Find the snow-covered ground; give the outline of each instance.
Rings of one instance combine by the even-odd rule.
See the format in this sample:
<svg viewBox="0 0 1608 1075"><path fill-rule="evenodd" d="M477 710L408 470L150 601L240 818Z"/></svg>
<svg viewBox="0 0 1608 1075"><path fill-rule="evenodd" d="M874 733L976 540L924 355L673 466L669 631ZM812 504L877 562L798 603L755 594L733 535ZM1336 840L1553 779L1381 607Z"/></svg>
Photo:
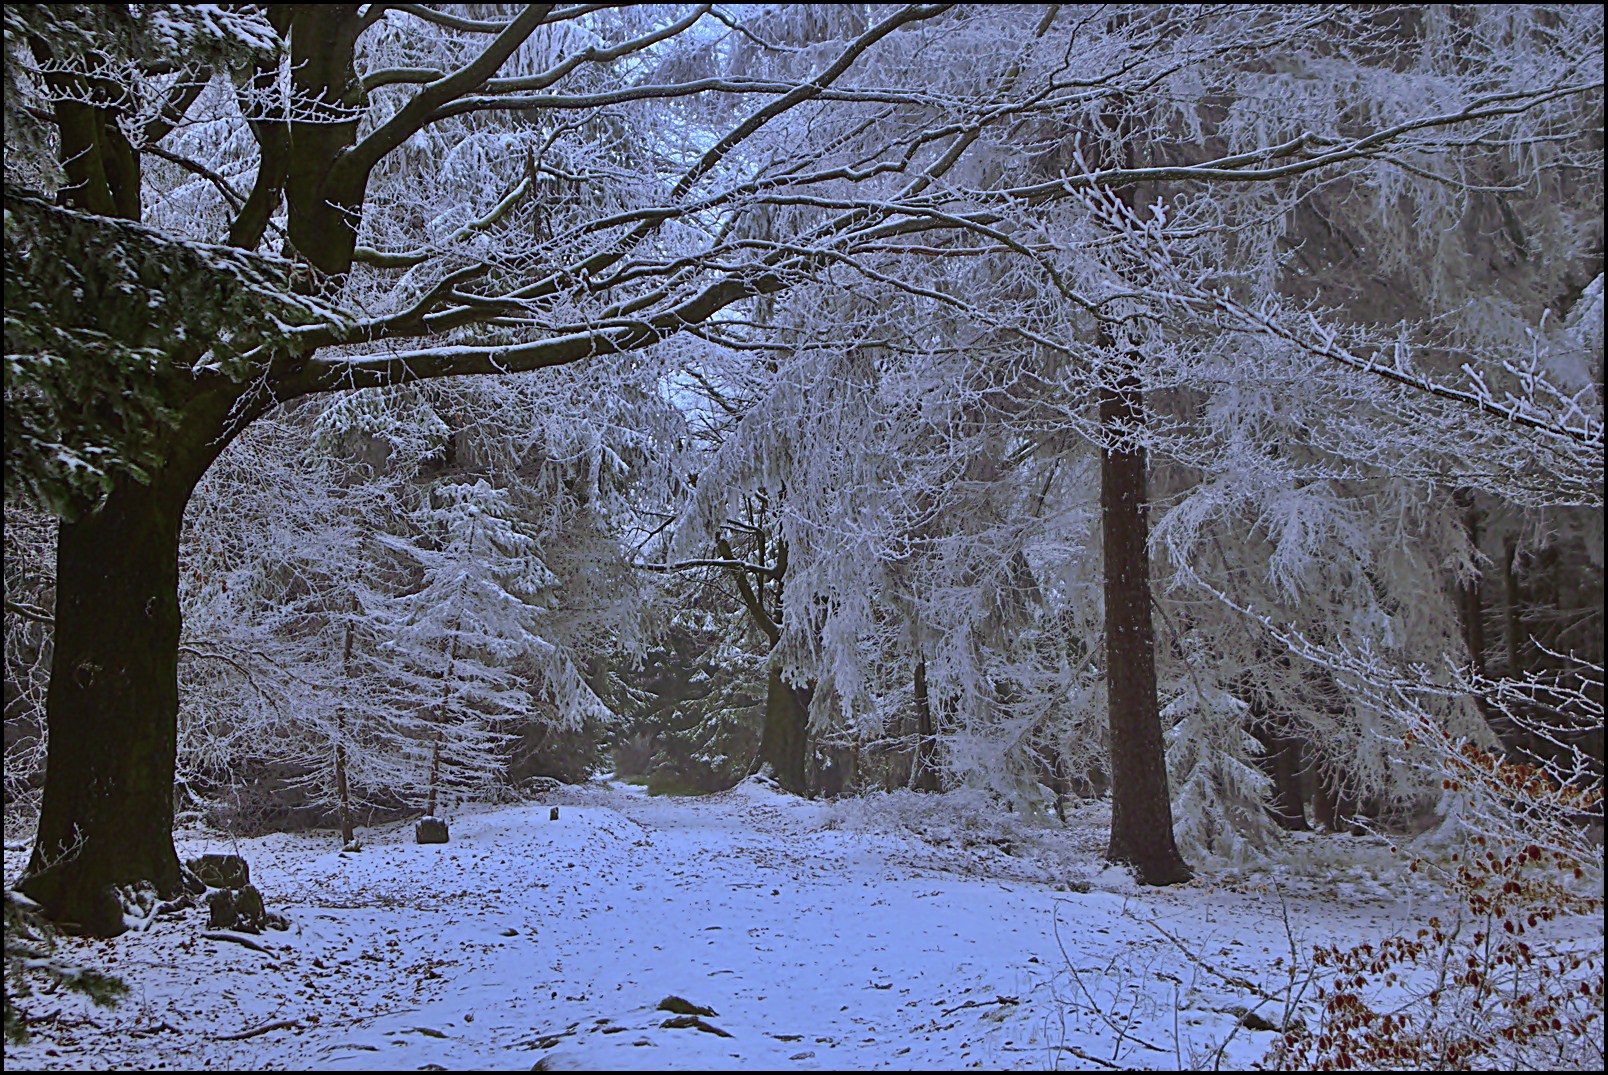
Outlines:
<svg viewBox="0 0 1608 1075"><path fill-rule="evenodd" d="M750 782L711 798L652 798L621 783L565 788L538 804L463 809L453 818L450 844L416 846L409 824L367 829L363 851L337 853L327 832L235 840L194 832L179 834L180 856L237 850L289 930L254 937L268 952L206 937L205 911L190 911L110 941L63 940L61 954L123 977L131 992L117 1009L95 1009L76 996L36 997L34 1014L61 1013L4 1054L8 1068L451 1069L896 1069L1244 1068L1261 1057L1276 1035L1237 1026L1244 1008L1278 1022L1287 979L1292 937L1303 956L1314 943L1356 943L1415 928L1436 908L1392 869L1382 845L1345 836L1305 840L1306 879L1291 870L1275 892L1271 873L1228 882L1222 874L1168 890L1139 889L1119 871L1099 869L1106 817L1091 806L1064 828L990 822L965 799L895 796L837 805L799 801ZM690 1020L658 1007L669 996L714 1012Z"/></svg>

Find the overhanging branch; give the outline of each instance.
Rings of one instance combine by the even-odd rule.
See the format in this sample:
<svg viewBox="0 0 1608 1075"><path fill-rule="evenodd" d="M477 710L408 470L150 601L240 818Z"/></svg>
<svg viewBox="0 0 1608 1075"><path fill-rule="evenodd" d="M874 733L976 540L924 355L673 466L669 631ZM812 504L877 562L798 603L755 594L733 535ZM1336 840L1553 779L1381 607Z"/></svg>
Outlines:
<svg viewBox="0 0 1608 1075"><path fill-rule="evenodd" d="M656 572L666 573L705 567L714 567L741 570L768 577L773 577L782 573L777 566L767 566L735 559L691 559L669 563L657 563L635 562L631 564L632 568Z"/></svg>

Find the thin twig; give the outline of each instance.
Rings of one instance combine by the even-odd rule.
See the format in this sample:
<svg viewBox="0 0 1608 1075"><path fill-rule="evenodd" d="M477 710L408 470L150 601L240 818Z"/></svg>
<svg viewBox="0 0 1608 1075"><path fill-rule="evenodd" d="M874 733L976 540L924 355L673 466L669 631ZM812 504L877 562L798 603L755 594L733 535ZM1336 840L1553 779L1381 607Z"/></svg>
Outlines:
<svg viewBox="0 0 1608 1075"><path fill-rule="evenodd" d="M1052 931L1072 981L1088 1000L1088 1010L1102 1021L1117 1036L1113 1056L1120 1050L1123 1042L1129 1040L1152 1051L1166 1053L1164 1049L1131 1033L1131 1026L1119 1026L1114 1019L1102 1010L1071 960L1059 931L1059 916L1057 912L1052 917ZM1112 961L1113 965L1118 957L1114 956ZM1057 905L1068 901L1057 901Z"/></svg>
<svg viewBox="0 0 1608 1075"><path fill-rule="evenodd" d="M1141 919L1125 911L1128 917L1148 925L1172 944L1189 959L1231 987L1246 990L1264 1001L1277 1002L1279 998L1265 991L1261 987L1240 975L1227 974L1187 948L1182 942L1164 929L1153 919Z"/></svg>
<svg viewBox="0 0 1608 1075"><path fill-rule="evenodd" d="M1044 1049L1064 1051L1108 1069L1113 1070L1126 1070L1122 1066L1092 1055L1076 1047L1063 1044L1040 1046L1019 1046L1009 1045L1003 1046L1004 1051L1011 1052L1039 1052Z"/></svg>
<svg viewBox="0 0 1608 1075"><path fill-rule="evenodd" d="M966 1009L995 1005L1017 1005L1021 1003L1018 997L997 996L993 1001L967 1001L955 1007L945 1010L941 1014L946 1016L955 1012Z"/></svg>
<svg viewBox="0 0 1608 1075"><path fill-rule="evenodd" d="M1063 1045L1058 1047L1080 1058L1094 1063L1108 1069L1115 1070L1124 1070L1123 1066L1092 1055L1076 1047Z"/></svg>

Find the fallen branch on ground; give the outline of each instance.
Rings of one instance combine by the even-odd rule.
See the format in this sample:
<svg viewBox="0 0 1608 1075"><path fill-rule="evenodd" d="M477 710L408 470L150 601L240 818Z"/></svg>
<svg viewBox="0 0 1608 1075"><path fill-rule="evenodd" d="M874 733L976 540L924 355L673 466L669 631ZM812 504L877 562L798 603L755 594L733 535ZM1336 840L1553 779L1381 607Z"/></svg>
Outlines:
<svg viewBox="0 0 1608 1075"><path fill-rule="evenodd" d="M251 1029L233 1034L215 1036L212 1040L217 1041L235 1041L248 1039L278 1029L292 1029L299 1028L299 1022L294 1020L276 1020Z"/></svg>
<svg viewBox="0 0 1608 1075"><path fill-rule="evenodd" d="M275 955L275 950L268 946L251 938L235 934L217 931L203 932L202 937L206 939L229 941L268 955Z"/></svg>
<svg viewBox="0 0 1608 1075"><path fill-rule="evenodd" d="M1058 1047L1080 1058L1112 1070L1125 1070L1119 1065L1094 1056L1076 1047L1062 1045Z"/></svg>

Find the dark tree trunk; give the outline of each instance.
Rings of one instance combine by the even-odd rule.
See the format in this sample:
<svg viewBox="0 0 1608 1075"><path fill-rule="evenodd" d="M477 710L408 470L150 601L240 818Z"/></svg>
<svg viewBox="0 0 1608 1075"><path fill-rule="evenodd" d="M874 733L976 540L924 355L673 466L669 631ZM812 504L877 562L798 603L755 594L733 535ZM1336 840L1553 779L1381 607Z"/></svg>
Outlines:
<svg viewBox="0 0 1608 1075"><path fill-rule="evenodd" d="M442 736L442 730L438 727L435 733L432 748L432 754L426 815L430 817L436 817L437 799L437 790L439 779Z"/></svg>
<svg viewBox="0 0 1608 1075"><path fill-rule="evenodd" d="M1504 674L1510 678L1516 677L1521 669L1520 653L1521 647L1520 593L1517 572L1517 539L1510 536L1504 540L1503 567L1504 597L1504 636L1507 666Z"/></svg>
<svg viewBox="0 0 1608 1075"><path fill-rule="evenodd" d="M839 798L852 788L858 768L858 751L852 746L816 743L814 754L816 765L809 767L808 774L812 782L812 797L834 799Z"/></svg>
<svg viewBox="0 0 1608 1075"><path fill-rule="evenodd" d="M1192 873L1176 848L1162 729L1157 700L1148 552L1147 459L1143 444L1138 439L1125 444L1121 438L1136 435L1145 423L1144 399L1138 372L1143 356L1131 347L1120 347L1109 323L1101 322L1098 344L1118 367L1107 371L1099 392L1099 418L1106 440L1101 453L1101 501L1106 672L1112 818L1107 860L1132 865L1140 884L1165 885L1189 881ZM1106 123L1127 136L1114 164L1135 167L1140 135L1125 101L1117 97L1108 102ZM1135 214L1148 217L1147 199L1156 192L1149 185L1124 187L1114 193ZM1130 16L1118 15L1113 21L1120 25Z"/></svg>
<svg viewBox="0 0 1608 1075"><path fill-rule="evenodd" d="M47 775L34 850L22 888L55 921L98 936L113 936L126 929L118 889L149 882L163 899L177 895L183 878L171 837L177 733L177 662L181 620L178 598L178 544L183 512L191 487L144 487L122 478L100 507L59 527L53 662L47 702Z"/></svg>
<svg viewBox="0 0 1608 1075"><path fill-rule="evenodd" d="M1309 767L1312 783L1313 820L1320 829L1332 832L1342 831L1349 816L1341 790L1347 780L1344 768L1336 759L1320 760L1313 756ZM1349 709L1343 689L1330 673L1320 668L1308 669L1311 705L1334 720L1345 722ZM1315 749L1318 743L1308 744Z"/></svg>
<svg viewBox="0 0 1608 1075"><path fill-rule="evenodd" d="M1274 793L1268 812L1285 831L1311 831L1305 815L1302 783L1303 741L1299 736L1290 734L1286 720L1268 719L1259 703L1252 701L1253 732L1264 747L1264 753L1259 760L1260 766L1272 780Z"/></svg>
<svg viewBox="0 0 1608 1075"><path fill-rule="evenodd" d="M1141 884L1164 885L1187 881L1192 874L1176 848L1155 679L1153 626L1151 617L1146 514L1146 454L1140 445L1122 449L1114 444L1102 450L1101 484L1108 709L1111 757L1112 823L1107 859L1132 865ZM1143 400L1136 379L1129 375L1115 387L1101 388L1100 415L1103 428L1111 435L1135 428L1143 419Z"/></svg>
<svg viewBox="0 0 1608 1075"><path fill-rule="evenodd" d="M334 758L335 776L337 788L339 818L343 847L351 846L354 838L347 771L345 746L346 732L345 709L344 703L337 712L337 738ZM343 650L343 670L348 684L352 677L353 628L350 623L346 626Z"/></svg>
<svg viewBox="0 0 1608 1075"><path fill-rule="evenodd" d="M368 172L351 156L366 98L353 63L362 23L356 4L287 5L294 24L289 36L292 89L307 121L289 125L289 144L284 158L287 237L294 251L328 277L338 279L349 271L356 240L356 221L361 220Z"/></svg>
<svg viewBox="0 0 1608 1075"><path fill-rule="evenodd" d="M1335 795L1336 822L1336 831L1346 831L1358 835L1362 831L1356 822L1360 813L1360 803L1356 791L1352 789L1347 781L1342 778L1337 781L1337 787Z"/></svg>
<svg viewBox="0 0 1608 1075"><path fill-rule="evenodd" d="M1510 536L1504 540L1503 561L1504 635L1506 662L1505 676L1516 679L1523 670L1522 647L1527 639L1523 632L1521 613L1522 598L1518 576L1518 550L1516 537ZM1521 747L1532 759L1539 759L1539 740L1534 730L1522 720L1514 720L1510 713L1514 745ZM1524 710L1520 707L1520 714L1524 716Z"/></svg>
<svg viewBox="0 0 1608 1075"><path fill-rule="evenodd" d="M185 882L172 841L178 702L177 667L181 622L178 594L178 549L184 510L196 482L233 436L260 413L265 404L230 415L233 394L195 393L181 404L190 421L172 433L165 463L145 486L122 476L97 508L59 526L51 682L47 700L47 776L33 852L21 890L41 905L47 918L97 936L113 936L125 931L122 894L144 886L162 898L174 897Z"/></svg>
<svg viewBox="0 0 1608 1075"><path fill-rule="evenodd" d="M188 478L159 473L148 488L122 476L98 508L58 527L57 579L51 679L47 699L47 774L33 853L21 888L58 924L99 936L123 933L125 890L148 884L163 899L177 895L184 879L171 838L177 728L177 660L181 620L178 602L178 545L183 512L198 472ZM140 218L140 166L100 82L85 93L76 75L46 74L60 97L55 114L66 181L58 198L62 204L95 213L135 220ZM35 52L47 72L58 70L39 44Z"/></svg>
<svg viewBox="0 0 1608 1075"><path fill-rule="evenodd" d="M1326 770L1321 768L1315 772L1314 799L1314 820L1323 828L1333 832L1359 832L1355 822L1359 809L1359 801L1356 792L1350 786L1346 773L1337 766Z"/></svg>
<svg viewBox="0 0 1608 1075"><path fill-rule="evenodd" d="M1338 813L1335 794L1329 777L1322 769L1316 769L1313 775L1313 806L1314 820L1319 828L1326 831L1335 831Z"/></svg>
<svg viewBox="0 0 1608 1075"><path fill-rule="evenodd" d="M461 615L454 619L453 639L447 663L443 686L443 692L437 716L437 725L433 743L426 816L435 817L438 798L443 727L450 718L450 700L455 671L456 660L459 654L459 640L458 633L462 628ZM460 585L458 601L462 602L463 588ZM473 549L473 534L471 540L471 552Z"/></svg>
<svg viewBox="0 0 1608 1075"><path fill-rule="evenodd" d="M807 762L808 712L814 687L795 688L784 681L779 668L772 666L768 677L766 709L755 769L769 764L780 786L793 794L808 796ZM775 551L775 567L767 573L756 574L754 584L750 583L747 570L740 567L732 569L731 574L741 599L753 622L765 635L773 651L781 638L782 594L787 562L786 542L777 541ZM739 560L725 537L717 537L716 554L727 561ZM767 559L763 531L756 531L755 558L761 562ZM775 614L767 610L766 579L768 574L772 585L770 600L774 602Z"/></svg>
<svg viewBox="0 0 1608 1075"><path fill-rule="evenodd" d="M1485 676L1485 637L1483 607L1481 591L1482 577L1477 573L1472 579L1458 583L1458 603L1462 628L1473 671L1477 677ZM1478 556L1482 515L1472 492L1461 488L1454 495L1454 501L1462 510L1461 523L1474 555ZM1483 695L1475 695L1474 701L1482 717L1497 736L1501 738L1501 730L1493 723L1493 708Z"/></svg>
<svg viewBox="0 0 1608 1075"><path fill-rule="evenodd" d="M786 683L779 669L772 667L768 678L766 711L758 764L769 764L780 786L786 791L807 797L806 768L806 747L808 710L813 692L811 688L797 688Z"/></svg>
<svg viewBox="0 0 1608 1075"><path fill-rule="evenodd" d="M1273 740L1273 777L1275 785L1274 815L1281 827L1288 831L1311 831L1305 814L1302 775L1304 744L1299 736L1279 735Z"/></svg>
<svg viewBox="0 0 1608 1075"><path fill-rule="evenodd" d="M338 800L338 817L343 847L350 847L355 839L350 804L344 743L337 743L334 761ZM344 719L340 723L340 733L344 739Z"/></svg>
<svg viewBox="0 0 1608 1075"><path fill-rule="evenodd" d="M917 791L937 793L940 789L938 775L933 758L936 748L935 731L926 676L926 666L924 659L916 663L914 675L914 692L917 723L917 736L912 765L912 786Z"/></svg>

